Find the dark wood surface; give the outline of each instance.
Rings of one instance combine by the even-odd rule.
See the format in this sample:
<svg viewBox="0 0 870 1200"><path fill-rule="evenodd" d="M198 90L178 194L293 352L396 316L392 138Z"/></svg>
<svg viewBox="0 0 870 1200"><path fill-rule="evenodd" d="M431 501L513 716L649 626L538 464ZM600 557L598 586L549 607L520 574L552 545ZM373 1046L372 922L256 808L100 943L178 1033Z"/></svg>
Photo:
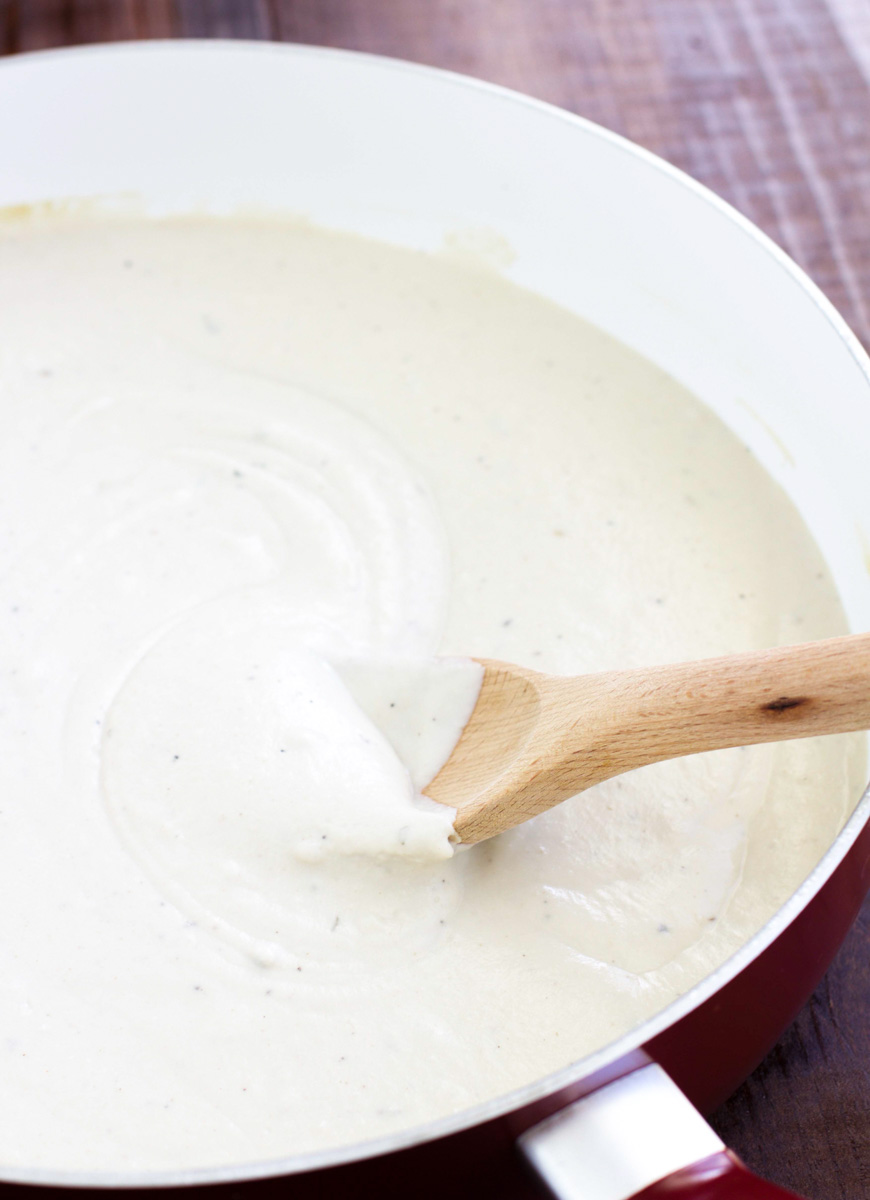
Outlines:
<svg viewBox="0 0 870 1200"><path fill-rule="evenodd" d="M307 42L366 50L451 68L511 86L574 110L652 149L709 185L766 230L813 276L870 347L870 0L0 0L0 54L85 42L152 37L239 37ZM870 1192L870 911L868 904L830 972L799 1019L757 1071L713 1119L722 1137L759 1172L816 1200L863 1200Z"/></svg>

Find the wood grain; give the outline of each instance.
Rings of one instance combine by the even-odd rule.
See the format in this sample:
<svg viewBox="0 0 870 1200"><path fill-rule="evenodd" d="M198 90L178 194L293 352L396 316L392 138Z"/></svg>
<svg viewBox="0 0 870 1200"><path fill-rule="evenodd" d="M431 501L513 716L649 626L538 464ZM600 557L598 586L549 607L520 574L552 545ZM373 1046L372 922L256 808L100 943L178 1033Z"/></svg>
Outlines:
<svg viewBox="0 0 870 1200"><path fill-rule="evenodd" d="M495 836L608 779L657 762L711 750L866 729L870 728L870 634L859 634L700 661L579 676L555 676L496 660L480 659L485 672L476 705L451 756L424 791L433 799L457 811L454 828L461 843L473 844Z"/></svg>
<svg viewBox="0 0 870 1200"><path fill-rule="evenodd" d="M390 54L474 74L553 101L631 137L702 180L752 218L808 270L870 347L870 2L866 0L0 0L0 53L115 39L181 36L279 38ZM714 1119L721 1134L756 1170L817 1200L861 1200L870 1194L870 903L820 989L776 1050Z"/></svg>

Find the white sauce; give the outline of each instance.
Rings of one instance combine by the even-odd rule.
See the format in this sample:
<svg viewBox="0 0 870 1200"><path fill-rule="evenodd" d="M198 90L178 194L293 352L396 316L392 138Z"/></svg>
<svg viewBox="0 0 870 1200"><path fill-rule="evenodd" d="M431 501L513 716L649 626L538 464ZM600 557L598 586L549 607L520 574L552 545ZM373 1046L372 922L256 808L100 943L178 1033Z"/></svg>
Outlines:
<svg viewBox="0 0 870 1200"><path fill-rule="evenodd" d="M784 495L721 423L657 369L577 319L483 270L284 222L56 219L6 222L0 230L0 558L6 607L0 616L0 880L0 1163L103 1170L192 1166L266 1158L369 1137L446 1114L529 1081L617 1037L700 979L758 928L814 865L855 802L863 772L863 739L853 736L700 756L615 779L494 842L451 856L451 813L418 795L450 749L475 698L480 672L457 659L430 669L432 655L499 657L565 673L690 658L845 632L843 614L816 547ZM367 691L370 660L385 663L382 685Z"/></svg>

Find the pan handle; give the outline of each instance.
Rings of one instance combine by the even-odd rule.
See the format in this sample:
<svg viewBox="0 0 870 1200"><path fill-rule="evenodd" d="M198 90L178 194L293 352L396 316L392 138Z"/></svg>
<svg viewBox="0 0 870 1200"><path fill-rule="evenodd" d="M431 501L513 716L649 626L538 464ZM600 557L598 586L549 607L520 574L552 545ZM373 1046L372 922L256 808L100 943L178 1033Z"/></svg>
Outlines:
<svg viewBox="0 0 870 1200"><path fill-rule="evenodd" d="M556 1200L799 1200L794 1194L754 1176L724 1144L659 1065L652 1062L586 1095L523 1133L517 1141L522 1154Z"/></svg>

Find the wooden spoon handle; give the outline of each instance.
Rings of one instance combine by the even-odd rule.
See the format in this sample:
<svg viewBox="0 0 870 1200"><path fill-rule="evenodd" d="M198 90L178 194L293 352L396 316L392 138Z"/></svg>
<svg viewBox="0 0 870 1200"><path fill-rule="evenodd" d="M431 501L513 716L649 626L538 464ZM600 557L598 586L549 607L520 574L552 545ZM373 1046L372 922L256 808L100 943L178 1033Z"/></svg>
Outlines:
<svg viewBox="0 0 870 1200"><path fill-rule="evenodd" d="M606 697L596 729L599 737L608 733L619 740L612 747L614 774L657 761L720 748L870 728L870 634L862 634L695 662L567 680L576 687L578 705L588 700L588 683L595 678ZM582 718L575 723L575 737L582 737Z"/></svg>
<svg viewBox="0 0 870 1200"><path fill-rule="evenodd" d="M501 832L606 779L655 762L716 749L870 728L870 634L863 634L690 663L575 677L550 676L512 665L484 660L484 681L475 711L447 764L427 788L427 794L458 809L453 826L460 841L473 843Z"/></svg>

